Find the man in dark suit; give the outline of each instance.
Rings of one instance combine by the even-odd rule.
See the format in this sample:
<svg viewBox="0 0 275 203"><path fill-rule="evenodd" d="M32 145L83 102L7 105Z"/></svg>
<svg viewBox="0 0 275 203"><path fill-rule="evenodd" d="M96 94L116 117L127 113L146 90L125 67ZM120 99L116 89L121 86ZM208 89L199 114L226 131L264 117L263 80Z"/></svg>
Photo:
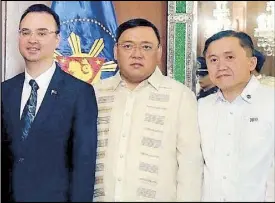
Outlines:
<svg viewBox="0 0 275 203"><path fill-rule="evenodd" d="M60 24L58 15L44 4L37 4L29 7L21 17L19 28L19 48L26 65L25 72L18 75L6 81L1 84L2 95L1 99L2 149L2 173L1 177L2 187L2 201L38 202L45 201L53 202L80 201L92 201L93 194L97 140L97 118L98 110L94 90L92 86L77 79L62 71L53 58L54 51L58 45Z"/></svg>
<svg viewBox="0 0 275 203"><path fill-rule="evenodd" d="M218 87L215 86L212 82L209 77L207 68L205 58L203 57L197 57L197 59L198 63L199 61L200 67L196 72L196 74L198 78L199 86L200 84L200 89L197 95L197 99L199 99L205 97L209 95L217 92L218 91Z"/></svg>

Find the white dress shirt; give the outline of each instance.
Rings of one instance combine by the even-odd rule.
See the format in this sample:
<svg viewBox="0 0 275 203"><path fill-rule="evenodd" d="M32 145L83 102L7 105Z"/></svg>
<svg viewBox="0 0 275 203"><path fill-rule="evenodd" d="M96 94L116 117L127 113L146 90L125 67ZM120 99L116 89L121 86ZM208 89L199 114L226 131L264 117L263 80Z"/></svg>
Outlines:
<svg viewBox="0 0 275 203"><path fill-rule="evenodd" d="M155 72L146 80L142 82L132 91L128 89L126 84L121 78L119 72L113 77L101 81L94 85L98 103L99 114L98 117L98 150L94 201L197 201L201 201L201 195L202 173L203 167L202 156L200 146L200 139L197 116L197 103L195 95L190 89L178 82L168 77L162 75L161 71L157 68Z"/></svg>
<svg viewBox="0 0 275 203"><path fill-rule="evenodd" d="M220 91L199 100L198 113L203 155L205 160L203 190L202 201L256 201L260 202L265 201L274 201L274 103L274 89L260 84L256 77L252 76L248 84L240 95L231 103L225 100Z"/></svg>
<svg viewBox="0 0 275 203"><path fill-rule="evenodd" d="M39 88L37 92L37 104L36 111L35 115L36 115L39 109L44 97L48 87L56 68L56 66L55 62L53 62L52 66L46 71L36 78L35 80L39 87ZM25 77L22 94L21 100L20 117L21 118L23 111L24 108L30 96L31 92L31 87L29 83L30 80L33 79L27 72L27 70L25 70Z"/></svg>

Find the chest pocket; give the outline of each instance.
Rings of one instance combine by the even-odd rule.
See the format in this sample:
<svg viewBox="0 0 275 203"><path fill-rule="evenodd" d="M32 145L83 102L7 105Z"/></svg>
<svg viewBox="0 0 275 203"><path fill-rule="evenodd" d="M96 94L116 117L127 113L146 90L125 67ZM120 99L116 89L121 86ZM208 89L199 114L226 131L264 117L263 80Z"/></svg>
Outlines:
<svg viewBox="0 0 275 203"><path fill-rule="evenodd" d="M253 115L251 115L244 118L245 120L244 119L245 126L244 124L241 136L243 138L242 142L250 149L256 149L260 147L261 146L265 146L269 143L272 142L273 144L274 140L274 132L272 132L271 126L269 122L264 117Z"/></svg>

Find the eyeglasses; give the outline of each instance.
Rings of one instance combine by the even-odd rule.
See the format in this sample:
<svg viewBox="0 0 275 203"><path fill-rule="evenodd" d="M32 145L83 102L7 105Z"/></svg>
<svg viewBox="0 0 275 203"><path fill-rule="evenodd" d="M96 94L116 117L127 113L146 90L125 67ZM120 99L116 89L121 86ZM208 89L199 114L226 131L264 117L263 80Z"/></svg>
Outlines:
<svg viewBox="0 0 275 203"><path fill-rule="evenodd" d="M33 31L32 31L28 29L21 29L23 30L19 30L19 33L20 37L24 38L28 38L32 36L32 34L34 34L37 40L42 40L46 39L49 35L55 33L53 34L57 34L60 32L58 31L50 31L47 29L41 29L40 31L40 29Z"/></svg>
<svg viewBox="0 0 275 203"><path fill-rule="evenodd" d="M159 44L157 47L153 47L155 46L151 44L141 44L139 45L131 43L117 43L117 45L121 47L124 51L130 53L137 48L139 48L139 50L143 53L151 53L157 49L158 47L159 49Z"/></svg>

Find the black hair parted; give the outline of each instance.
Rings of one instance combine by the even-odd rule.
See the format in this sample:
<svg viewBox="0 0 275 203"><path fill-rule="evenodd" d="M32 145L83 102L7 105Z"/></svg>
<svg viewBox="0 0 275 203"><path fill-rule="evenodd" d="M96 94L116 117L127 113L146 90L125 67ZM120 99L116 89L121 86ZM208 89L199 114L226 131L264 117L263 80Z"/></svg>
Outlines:
<svg viewBox="0 0 275 203"><path fill-rule="evenodd" d="M60 31L60 20L58 14L49 7L47 5L43 4L34 4L32 5L26 9L21 17L20 22L21 25L21 22L25 17L27 14L34 12L43 13L43 12L52 15L56 23L57 27L57 33L56 31L57 35Z"/></svg>
<svg viewBox="0 0 275 203"><path fill-rule="evenodd" d="M221 39L225 37L234 37L239 39L241 47L249 51L247 52L250 56L254 56L254 47L253 42L250 36L247 34L243 32L237 32L233 30L224 30L226 31L221 31L213 35L209 38L206 40L203 52L203 56L205 57L207 50L210 44L214 41Z"/></svg>
<svg viewBox="0 0 275 203"><path fill-rule="evenodd" d="M120 25L119 26L116 31L116 41L118 42L119 39L122 33L128 29L137 27L142 26L151 27L153 29L156 36L158 40L159 45L160 43L160 35L158 30L154 24L149 21L145 19L139 18L135 18L137 19L131 19L125 22Z"/></svg>

